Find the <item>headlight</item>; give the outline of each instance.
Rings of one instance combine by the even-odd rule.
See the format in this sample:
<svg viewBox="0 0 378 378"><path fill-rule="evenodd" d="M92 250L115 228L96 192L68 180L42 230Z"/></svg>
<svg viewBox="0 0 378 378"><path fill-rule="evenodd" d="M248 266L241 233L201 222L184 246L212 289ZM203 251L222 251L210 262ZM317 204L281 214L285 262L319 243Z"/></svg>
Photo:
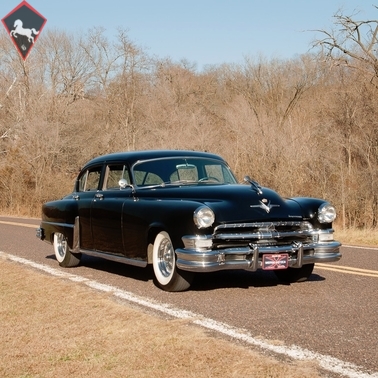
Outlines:
<svg viewBox="0 0 378 378"><path fill-rule="evenodd" d="M318 219L320 223L332 223L336 218L336 211L334 207L328 203L325 203L321 205L318 210Z"/></svg>
<svg viewBox="0 0 378 378"><path fill-rule="evenodd" d="M193 218L194 222L198 228L206 228L210 227L213 223L215 219L215 217L214 213L209 207L205 206L201 206L194 211Z"/></svg>

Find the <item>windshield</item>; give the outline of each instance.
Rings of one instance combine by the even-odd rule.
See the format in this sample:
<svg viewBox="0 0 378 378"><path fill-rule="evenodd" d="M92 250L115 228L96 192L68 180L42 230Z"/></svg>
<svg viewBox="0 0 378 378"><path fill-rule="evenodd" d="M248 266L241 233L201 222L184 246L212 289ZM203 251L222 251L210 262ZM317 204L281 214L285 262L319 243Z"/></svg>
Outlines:
<svg viewBox="0 0 378 378"><path fill-rule="evenodd" d="M138 186L171 185L194 184L234 184L238 182L229 168L224 162L215 159L190 157L190 158L176 158L164 158L145 161L135 164L132 169L134 184Z"/></svg>

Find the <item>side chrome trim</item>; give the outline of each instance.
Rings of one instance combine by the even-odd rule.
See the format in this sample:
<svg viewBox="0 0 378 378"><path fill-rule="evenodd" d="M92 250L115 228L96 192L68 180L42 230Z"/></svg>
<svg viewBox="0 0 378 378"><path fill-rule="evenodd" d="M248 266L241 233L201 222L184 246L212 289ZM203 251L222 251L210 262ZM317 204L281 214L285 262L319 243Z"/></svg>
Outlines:
<svg viewBox="0 0 378 378"><path fill-rule="evenodd" d="M102 252L90 250L86 250L80 249L80 251L79 252L90 256L102 258L108 260L122 263L139 267L146 267L147 265L147 261L143 260L132 259L119 255L114 255L106 252Z"/></svg>

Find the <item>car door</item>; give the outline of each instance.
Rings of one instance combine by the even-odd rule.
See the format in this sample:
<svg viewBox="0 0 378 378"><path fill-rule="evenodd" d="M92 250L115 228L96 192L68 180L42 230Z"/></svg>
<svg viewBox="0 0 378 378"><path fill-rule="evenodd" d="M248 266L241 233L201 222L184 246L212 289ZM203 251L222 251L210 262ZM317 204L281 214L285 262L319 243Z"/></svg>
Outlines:
<svg viewBox="0 0 378 378"><path fill-rule="evenodd" d="M74 198L78 203L79 228L80 230L80 248L90 250L94 249L93 239L91 225L91 207L99 188L100 184L101 174L103 169L103 165L97 165L82 171L78 178L77 189L74 194Z"/></svg>
<svg viewBox="0 0 378 378"><path fill-rule="evenodd" d="M118 180L125 179L130 183L128 170L125 165L119 164L112 164L107 166L104 172L104 179L101 189L96 192L91 207L91 225L94 245L94 249L99 251L112 253L122 255L125 253L123 236L122 231L122 211L125 201L132 196L131 187L121 188Z"/></svg>

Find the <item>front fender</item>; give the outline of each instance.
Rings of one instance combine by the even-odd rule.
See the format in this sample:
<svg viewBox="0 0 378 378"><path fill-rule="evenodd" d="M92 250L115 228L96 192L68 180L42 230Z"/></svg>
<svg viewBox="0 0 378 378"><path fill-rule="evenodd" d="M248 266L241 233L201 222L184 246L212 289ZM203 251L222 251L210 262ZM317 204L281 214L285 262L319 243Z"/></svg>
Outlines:
<svg viewBox="0 0 378 378"><path fill-rule="evenodd" d="M305 197L296 197L287 200L292 201L297 203L300 207L303 215L303 219L308 221L312 223L315 228L324 229L332 227L332 223L323 224L318 221L318 213L319 207L323 204L328 202L322 199Z"/></svg>
<svg viewBox="0 0 378 378"><path fill-rule="evenodd" d="M183 247L182 236L189 234L198 234L205 233L195 226L193 219L193 213L198 207L203 205L203 203L192 201L168 200L141 200L135 201L131 201L124 204L123 211L123 228L125 235L125 239L136 245L142 243L142 240L147 241L149 235L151 230L165 230L170 236L173 244L175 248Z"/></svg>

